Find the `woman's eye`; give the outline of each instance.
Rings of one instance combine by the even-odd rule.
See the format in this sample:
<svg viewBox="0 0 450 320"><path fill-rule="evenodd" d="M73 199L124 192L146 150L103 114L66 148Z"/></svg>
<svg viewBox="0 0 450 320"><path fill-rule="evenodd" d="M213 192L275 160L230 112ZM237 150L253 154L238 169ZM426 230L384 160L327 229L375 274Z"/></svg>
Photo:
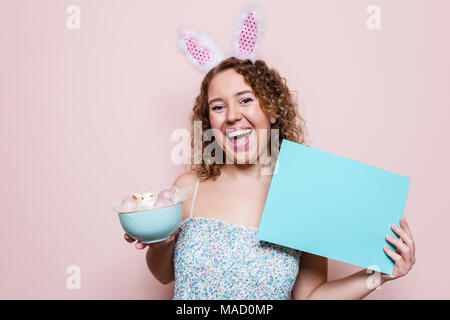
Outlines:
<svg viewBox="0 0 450 320"><path fill-rule="evenodd" d="M210 110L217 111L222 111L223 107L224 106L214 106L210 108L212 109Z"/></svg>
<svg viewBox="0 0 450 320"><path fill-rule="evenodd" d="M242 102L246 104L250 102L251 101L253 100L250 98L246 98L241 101Z"/></svg>

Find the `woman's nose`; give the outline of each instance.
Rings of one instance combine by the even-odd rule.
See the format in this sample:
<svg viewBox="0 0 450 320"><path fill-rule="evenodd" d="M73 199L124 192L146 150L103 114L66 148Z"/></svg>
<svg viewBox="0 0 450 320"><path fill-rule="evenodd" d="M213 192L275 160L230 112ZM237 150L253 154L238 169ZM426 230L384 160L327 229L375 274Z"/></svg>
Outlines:
<svg viewBox="0 0 450 320"><path fill-rule="evenodd" d="M228 108L227 109L227 113L226 115L227 121L231 123L236 121L240 120L241 116L241 114L239 108L239 107L234 104L230 104Z"/></svg>

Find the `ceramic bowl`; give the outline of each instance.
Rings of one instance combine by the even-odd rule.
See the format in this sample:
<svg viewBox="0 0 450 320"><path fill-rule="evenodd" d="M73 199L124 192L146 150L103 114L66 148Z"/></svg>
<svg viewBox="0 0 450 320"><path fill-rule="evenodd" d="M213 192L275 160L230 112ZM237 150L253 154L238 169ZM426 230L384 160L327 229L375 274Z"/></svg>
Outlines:
<svg viewBox="0 0 450 320"><path fill-rule="evenodd" d="M145 244L163 241L170 238L172 234L180 225L182 221L182 202L168 207L157 208L145 211L123 213L119 213L120 222L124 231L135 239Z"/></svg>

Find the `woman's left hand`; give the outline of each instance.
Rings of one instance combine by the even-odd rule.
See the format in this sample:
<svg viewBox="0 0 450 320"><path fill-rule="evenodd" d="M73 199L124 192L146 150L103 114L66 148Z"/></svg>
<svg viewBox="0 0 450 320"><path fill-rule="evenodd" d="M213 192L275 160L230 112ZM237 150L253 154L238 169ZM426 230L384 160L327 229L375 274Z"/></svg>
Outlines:
<svg viewBox="0 0 450 320"><path fill-rule="evenodd" d="M400 238L400 239L386 235L386 240L398 249L394 252L389 246L385 245L384 248L385 253L395 262L392 275L381 273L381 280L387 281L395 279L406 275L412 268L416 261L415 256L415 244L413 240L411 232L405 218L402 218L400 222L401 226L393 225L392 229Z"/></svg>

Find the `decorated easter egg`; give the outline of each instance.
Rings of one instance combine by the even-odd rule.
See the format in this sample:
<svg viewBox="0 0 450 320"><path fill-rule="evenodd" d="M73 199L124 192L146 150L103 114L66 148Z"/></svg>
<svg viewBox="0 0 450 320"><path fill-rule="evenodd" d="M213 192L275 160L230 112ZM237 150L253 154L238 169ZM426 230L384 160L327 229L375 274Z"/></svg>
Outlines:
<svg viewBox="0 0 450 320"><path fill-rule="evenodd" d="M166 189L162 190L158 195L158 199L156 200L163 200L161 199L171 200L172 194L172 190L170 189Z"/></svg>
<svg viewBox="0 0 450 320"><path fill-rule="evenodd" d="M154 207L159 207L157 208L164 207L165 207L173 205L173 202L171 200L167 199L159 199L154 203Z"/></svg>
<svg viewBox="0 0 450 320"><path fill-rule="evenodd" d="M137 203L133 198L129 197L125 197L121 202L122 210L125 211L131 211L137 208Z"/></svg>

